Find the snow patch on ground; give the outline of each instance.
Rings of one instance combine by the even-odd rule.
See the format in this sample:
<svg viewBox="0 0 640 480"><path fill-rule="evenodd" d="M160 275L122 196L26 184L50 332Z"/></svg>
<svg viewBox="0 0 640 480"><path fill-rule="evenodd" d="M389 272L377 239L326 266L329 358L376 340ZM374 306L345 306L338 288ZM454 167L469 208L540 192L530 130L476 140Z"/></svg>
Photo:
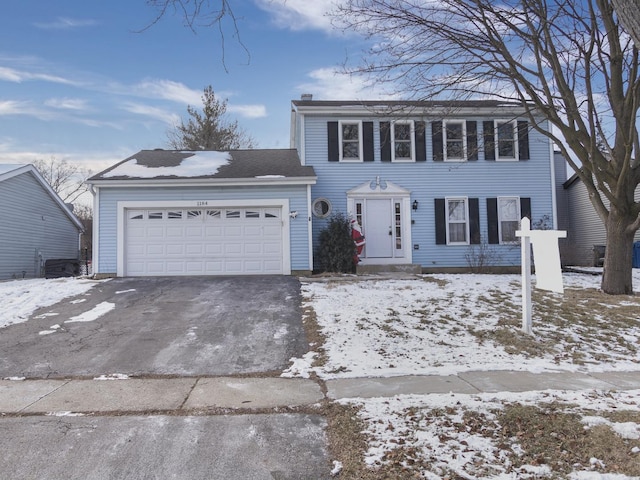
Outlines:
<svg viewBox="0 0 640 480"><path fill-rule="evenodd" d="M99 318L115 308L115 304L110 302L101 302L92 309L79 315L73 317L63 323L91 322Z"/></svg>
<svg viewBox="0 0 640 480"><path fill-rule="evenodd" d="M31 279L0 282L0 307L0 328L27 321L37 309L50 306L66 298L83 294L101 282L82 278L61 278L57 279Z"/></svg>

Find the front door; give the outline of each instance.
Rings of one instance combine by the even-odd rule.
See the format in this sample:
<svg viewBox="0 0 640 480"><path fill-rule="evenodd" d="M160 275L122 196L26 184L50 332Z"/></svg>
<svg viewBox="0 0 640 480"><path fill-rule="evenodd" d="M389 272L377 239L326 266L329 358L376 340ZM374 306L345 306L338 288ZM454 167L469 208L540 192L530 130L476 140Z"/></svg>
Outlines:
<svg viewBox="0 0 640 480"><path fill-rule="evenodd" d="M387 265L408 263L412 262L411 238L410 191L390 182L377 177L374 181L364 183L347 192L347 206L349 214L359 223L362 228L366 243L360 259L362 265Z"/></svg>
<svg viewBox="0 0 640 480"><path fill-rule="evenodd" d="M392 199L367 199L364 206L364 233L366 240L366 258L389 258L393 257Z"/></svg>

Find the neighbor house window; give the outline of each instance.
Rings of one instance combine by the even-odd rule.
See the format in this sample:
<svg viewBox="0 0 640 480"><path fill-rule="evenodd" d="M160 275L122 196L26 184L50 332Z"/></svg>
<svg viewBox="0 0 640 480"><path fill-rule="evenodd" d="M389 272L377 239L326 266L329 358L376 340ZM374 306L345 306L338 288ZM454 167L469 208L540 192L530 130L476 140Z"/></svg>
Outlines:
<svg viewBox="0 0 640 480"><path fill-rule="evenodd" d="M446 208L447 244L453 245L458 244L468 244L469 235L468 208L467 198L448 198L446 201Z"/></svg>
<svg viewBox="0 0 640 480"><path fill-rule="evenodd" d="M498 223L500 243L513 243L518 241L515 232L520 228L520 201L519 197L498 197Z"/></svg>
<svg viewBox="0 0 640 480"><path fill-rule="evenodd" d="M415 149L413 141L414 136L412 135L413 127L413 122L407 121L403 122L395 122L392 124L393 154L393 161L414 161L414 153Z"/></svg>
<svg viewBox="0 0 640 480"><path fill-rule="evenodd" d="M357 121L350 122L348 121L340 122L340 161L362 161L362 149L361 122Z"/></svg>
<svg viewBox="0 0 640 480"><path fill-rule="evenodd" d="M461 120L448 120L444 122L444 128L443 132L444 136L444 148L445 161L466 161L467 157L466 153L467 149L466 140L466 122Z"/></svg>
<svg viewBox="0 0 640 480"><path fill-rule="evenodd" d="M497 160L518 160L518 155L517 123L514 121L505 121L495 120L495 126L496 142L495 147Z"/></svg>

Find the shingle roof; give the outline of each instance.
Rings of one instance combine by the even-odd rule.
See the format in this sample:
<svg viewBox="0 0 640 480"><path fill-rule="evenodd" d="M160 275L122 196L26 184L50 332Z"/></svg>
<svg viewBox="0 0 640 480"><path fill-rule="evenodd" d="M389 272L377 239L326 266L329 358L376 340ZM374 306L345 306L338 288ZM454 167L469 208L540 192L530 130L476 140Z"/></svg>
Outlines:
<svg viewBox="0 0 640 480"><path fill-rule="evenodd" d="M226 152L183 151L156 149L157 150L143 150L111 167L91 177L88 181L117 180L190 179L243 179L266 178L297 178L306 177L315 178L313 167L301 165L296 149L264 149L234 150ZM196 168L194 166L196 158L198 160Z"/></svg>

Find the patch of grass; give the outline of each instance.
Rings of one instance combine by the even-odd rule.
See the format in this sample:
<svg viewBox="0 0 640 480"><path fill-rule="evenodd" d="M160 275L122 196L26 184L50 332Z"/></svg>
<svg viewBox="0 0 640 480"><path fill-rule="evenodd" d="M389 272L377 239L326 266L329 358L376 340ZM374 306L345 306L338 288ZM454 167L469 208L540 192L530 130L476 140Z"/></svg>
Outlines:
<svg viewBox="0 0 640 480"><path fill-rule="evenodd" d="M443 279L431 277L432 276L423 276L422 278L424 282L430 283L434 283L438 286L442 288L446 287L449 283L448 281Z"/></svg>
<svg viewBox="0 0 640 480"><path fill-rule="evenodd" d="M326 365L328 359L324 346L326 341L326 337L322 332L318 323L316 313L312 306L306 305L308 306L303 307L302 316L303 325L307 342L310 346L310 349L318 353L317 354L314 359L313 366L322 366Z"/></svg>
<svg viewBox="0 0 640 480"><path fill-rule="evenodd" d="M640 476L640 463L635 455L631 454L632 448L640 446L640 441L625 439L619 436L608 426L585 427L579 414L565 411L562 405L552 404L543 407L511 404L496 416L501 426L500 441L503 446L515 442L521 446L523 452L519 455L513 454L511 460L516 467L524 465L548 465L553 472L567 474L575 470L596 470L602 472L616 473L632 476ZM592 464L592 458L598 459L601 463Z"/></svg>

